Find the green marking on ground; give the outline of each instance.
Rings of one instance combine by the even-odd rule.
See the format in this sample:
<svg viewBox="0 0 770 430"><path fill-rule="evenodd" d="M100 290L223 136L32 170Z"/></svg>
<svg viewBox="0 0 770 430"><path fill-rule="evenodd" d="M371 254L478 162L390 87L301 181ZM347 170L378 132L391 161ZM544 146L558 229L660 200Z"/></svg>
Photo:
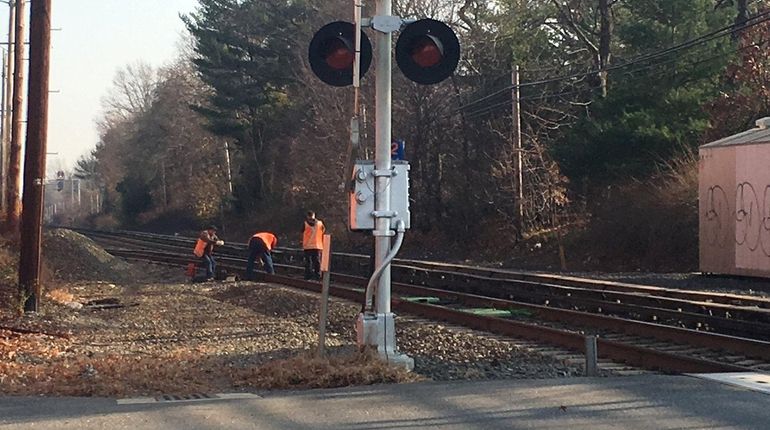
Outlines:
<svg viewBox="0 0 770 430"><path fill-rule="evenodd" d="M493 308L469 308L467 309L463 309L464 312L472 313L478 315L496 317L510 317L514 316L523 317L532 317L532 312L528 310L524 309L512 309L504 310Z"/></svg>
<svg viewBox="0 0 770 430"><path fill-rule="evenodd" d="M438 304L440 303L440 299L437 297L403 297L403 300L411 302L419 303Z"/></svg>
<svg viewBox="0 0 770 430"><path fill-rule="evenodd" d="M491 308L473 308L471 309L463 309L464 312L472 313L476 315L495 317L511 317L511 312L507 310L502 310Z"/></svg>
<svg viewBox="0 0 770 430"><path fill-rule="evenodd" d="M525 309L510 309L511 315L514 316L526 317L530 317L533 315L532 311Z"/></svg>

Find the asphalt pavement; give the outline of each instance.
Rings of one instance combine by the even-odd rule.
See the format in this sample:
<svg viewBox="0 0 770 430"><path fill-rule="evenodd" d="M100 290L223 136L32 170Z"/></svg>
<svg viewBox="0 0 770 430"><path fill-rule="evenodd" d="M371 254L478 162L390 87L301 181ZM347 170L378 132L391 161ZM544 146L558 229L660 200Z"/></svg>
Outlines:
<svg viewBox="0 0 770 430"><path fill-rule="evenodd" d="M158 402L153 399L133 399L125 400L88 398L0 397L0 429L107 429L111 430L128 429L255 429L290 430L347 429L471 429L475 430L520 429L770 429L770 394L687 376L646 375L629 377L534 380L513 380L385 385L326 390L262 392L251 398Z"/></svg>

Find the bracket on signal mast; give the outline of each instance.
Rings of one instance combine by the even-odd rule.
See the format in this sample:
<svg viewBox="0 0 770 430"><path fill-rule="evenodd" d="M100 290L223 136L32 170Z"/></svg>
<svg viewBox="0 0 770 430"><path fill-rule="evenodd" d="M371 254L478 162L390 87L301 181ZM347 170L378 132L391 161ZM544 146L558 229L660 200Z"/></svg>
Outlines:
<svg viewBox="0 0 770 430"><path fill-rule="evenodd" d="M394 218L398 216L398 213L395 211L376 211L372 212L373 217L378 218Z"/></svg>
<svg viewBox="0 0 770 430"><path fill-rule="evenodd" d="M374 28L373 24L374 18L365 17L361 18L360 25L365 28ZM407 19L400 19L401 24L399 29L400 29L419 20L412 18ZM397 17L388 17L391 18L399 18Z"/></svg>
<svg viewBox="0 0 770 430"><path fill-rule="evenodd" d="M375 30L379 32L389 34L398 31L403 26L403 21L400 17L396 16L376 16L371 19L371 27Z"/></svg>
<svg viewBox="0 0 770 430"><path fill-rule="evenodd" d="M372 232L372 236L377 237L392 237L396 235L396 233L392 230L384 230L386 231L378 230L373 230Z"/></svg>
<svg viewBox="0 0 770 430"><path fill-rule="evenodd" d="M393 177L397 175L398 174L395 169L390 169L392 170L372 170L371 172L372 176L377 177Z"/></svg>

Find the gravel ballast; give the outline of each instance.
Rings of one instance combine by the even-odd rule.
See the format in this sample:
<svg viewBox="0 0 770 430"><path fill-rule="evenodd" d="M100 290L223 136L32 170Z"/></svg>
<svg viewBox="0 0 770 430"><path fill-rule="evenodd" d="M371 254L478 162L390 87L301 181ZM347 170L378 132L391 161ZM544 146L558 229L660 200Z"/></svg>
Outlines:
<svg viewBox="0 0 770 430"><path fill-rule="evenodd" d="M66 290L82 308L46 299L41 313L23 318L27 327L44 326L43 333L20 336L16 333L0 331L0 394L90 395L119 397L171 393L220 392L277 388L264 381L275 381L263 374L281 367L270 363L310 358L317 345L318 297L314 294L281 286L250 282L220 282L193 284L170 281L180 270L152 267L144 273L167 279L160 283L130 283L79 282L67 285ZM397 319L397 339L401 350L415 359L415 370L409 376L380 369L382 377L372 378L366 367L349 375L334 377L318 374L334 386L398 381L568 377L581 374L581 369L517 346L515 341L496 338L487 334L405 316ZM330 305L327 345L331 358L353 356L357 352L354 324L359 305L333 298ZM317 387L307 378L289 377L281 379L300 388ZM327 364L305 366L315 372L338 372ZM14 343L24 340L26 349L11 354ZM68 337L47 336L46 333L69 333ZM350 367L350 359L338 366ZM280 372L292 374L291 367Z"/></svg>

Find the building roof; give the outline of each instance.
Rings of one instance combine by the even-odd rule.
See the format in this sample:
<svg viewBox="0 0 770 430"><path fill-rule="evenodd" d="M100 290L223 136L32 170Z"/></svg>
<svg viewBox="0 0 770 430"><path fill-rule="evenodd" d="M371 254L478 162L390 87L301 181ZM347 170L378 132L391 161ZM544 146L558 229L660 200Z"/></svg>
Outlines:
<svg viewBox="0 0 770 430"><path fill-rule="evenodd" d="M770 117L765 117L756 121L757 127L710 143L701 146L701 148L710 148L731 146L751 144L770 143Z"/></svg>

